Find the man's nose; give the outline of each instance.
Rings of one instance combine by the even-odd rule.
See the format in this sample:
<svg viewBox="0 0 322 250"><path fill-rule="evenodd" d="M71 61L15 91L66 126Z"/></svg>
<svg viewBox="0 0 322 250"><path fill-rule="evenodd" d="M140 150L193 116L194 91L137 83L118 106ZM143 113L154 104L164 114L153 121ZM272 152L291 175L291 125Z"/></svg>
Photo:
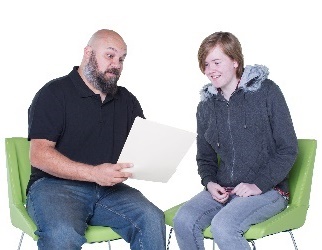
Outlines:
<svg viewBox="0 0 322 250"><path fill-rule="evenodd" d="M120 62L119 58L113 58L111 65L114 69L115 68L120 69L122 67L122 63Z"/></svg>

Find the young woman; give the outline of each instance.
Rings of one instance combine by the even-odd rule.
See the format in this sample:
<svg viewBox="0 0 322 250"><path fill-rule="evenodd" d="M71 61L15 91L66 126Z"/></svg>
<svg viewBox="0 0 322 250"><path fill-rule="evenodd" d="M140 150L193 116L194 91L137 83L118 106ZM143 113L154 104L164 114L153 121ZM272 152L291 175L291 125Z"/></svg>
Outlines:
<svg viewBox="0 0 322 250"><path fill-rule="evenodd" d="M229 32L217 32L204 39L198 53L199 67L211 82L203 87L197 111L197 156L198 172L205 189L183 205L178 211L174 219L174 228L177 241L181 249L185 250L204 249L203 236L202 231L210 225L214 240L221 250L245 250L251 248L243 236L251 225L264 221L285 209L288 203L288 191L287 176L295 160L297 153L297 140L288 108L280 88L272 81L267 78L268 70L265 66L257 65L244 67L242 48L237 38Z"/></svg>

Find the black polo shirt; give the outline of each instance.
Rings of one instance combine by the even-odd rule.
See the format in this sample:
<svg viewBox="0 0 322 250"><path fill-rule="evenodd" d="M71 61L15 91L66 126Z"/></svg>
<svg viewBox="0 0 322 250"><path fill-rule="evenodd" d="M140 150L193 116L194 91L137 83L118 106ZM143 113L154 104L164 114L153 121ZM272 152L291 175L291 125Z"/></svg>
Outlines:
<svg viewBox="0 0 322 250"><path fill-rule="evenodd" d="M66 76L51 81L41 88L40 91L36 94L28 111L28 139L45 139L56 142L56 149L62 154L75 161L93 165L105 163L116 163L123 147L134 120L137 116L144 117L140 104L134 95L125 88L119 86L117 92L114 97L107 96L104 102L101 101L100 95L96 94L89 89L80 76L77 71L78 67L74 67L72 71ZM39 178L50 175L36 168L32 167L32 172L28 187Z"/></svg>

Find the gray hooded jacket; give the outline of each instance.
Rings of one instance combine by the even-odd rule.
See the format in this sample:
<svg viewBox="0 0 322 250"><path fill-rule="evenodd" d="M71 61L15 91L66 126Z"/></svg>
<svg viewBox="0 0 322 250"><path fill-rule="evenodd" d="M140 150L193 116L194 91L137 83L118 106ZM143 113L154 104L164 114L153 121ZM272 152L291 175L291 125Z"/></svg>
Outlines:
<svg viewBox="0 0 322 250"><path fill-rule="evenodd" d="M272 81L267 78L269 72L265 66L257 65L253 66L246 66L238 87L231 96L229 102L222 96L221 91L216 89L212 84L205 85L201 91L201 100L198 106L197 113L197 156L198 172L205 187L210 180L224 187L234 187L242 182L256 184L263 193L273 188L277 187L286 192L288 191L287 176L296 158L297 152L297 140L288 107L280 88ZM220 158L219 164L217 158Z"/></svg>

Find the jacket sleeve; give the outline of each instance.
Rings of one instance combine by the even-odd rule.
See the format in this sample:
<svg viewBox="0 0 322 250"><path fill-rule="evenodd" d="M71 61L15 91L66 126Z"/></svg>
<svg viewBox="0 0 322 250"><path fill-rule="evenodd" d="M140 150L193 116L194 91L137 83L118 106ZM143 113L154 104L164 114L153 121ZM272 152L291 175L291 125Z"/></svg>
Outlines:
<svg viewBox="0 0 322 250"><path fill-rule="evenodd" d="M275 146L274 155L271 155L267 164L260 169L258 177L255 179L254 183L260 188L263 193L274 187L286 178L294 163L298 152L297 139L288 107L284 97L280 89L273 81L269 88L267 98L267 106L270 123Z"/></svg>
<svg viewBox="0 0 322 250"><path fill-rule="evenodd" d="M209 120L209 116L206 108L203 102L198 104L197 115L197 154L196 158L198 167L198 172L201 178L201 182L205 187L210 182L216 182L216 177L218 166L217 154L210 144L206 140L205 135L208 125Z"/></svg>

